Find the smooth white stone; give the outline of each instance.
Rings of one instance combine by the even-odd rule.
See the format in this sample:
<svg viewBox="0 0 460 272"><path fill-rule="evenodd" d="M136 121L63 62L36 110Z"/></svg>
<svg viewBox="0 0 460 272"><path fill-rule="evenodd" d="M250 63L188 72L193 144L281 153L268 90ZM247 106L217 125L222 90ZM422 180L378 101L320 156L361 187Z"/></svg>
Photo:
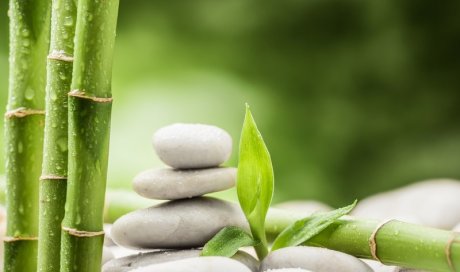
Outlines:
<svg viewBox="0 0 460 272"><path fill-rule="evenodd" d="M102 269L103 272L124 272L131 271L134 269L151 265L161 263L179 260L188 258L199 257L201 250L197 249L192 249L188 250L160 250L135 254L120 258L114 259L104 265Z"/></svg>
<svg viewBox="0 0 460 272"><path fill-rule="evenodd" d="M369 265L373 270L375 272L425 272L421 270L416 270L412 269L404 268L396 266L388 266L381 263L377 261L372 260L362 259L362 261Z"/></svg>
<svg viewBox="0 0 460 272"><path fill-rule="evenodd" d="M258 260L254 257L248 253L240 250L233 256L231 258L240 262L245 265L253 272L258 272L259 270L259 266L260 264Z"/></svg>
<svg viewBox="0 0 460 272"><path fill-rule="evenodd" d="M314 271L308 270L307 270L299 268L284 268L280 269L270 269L262 272L312 272Z"/></svg>
<svg viewBox="0 0 460 272"><path fill-rule="evenodd" d="M249 230L247 222L239 206L233 203L217 199L205 197L199 197L190 199L171 201L148 208L135 211L127 214L118 219L113 225L111 231L112 238L116 244L131 248L155 249L166 248L188 248L201 247L225 226L237 226Z"/></svg>
<svg viewBox="0 0 460 272"><path fill-rule="evenodd" d="M147 198L162 200L171 200L189 198L203 195L209 193L222 191L231 188L235 185L237 168L228 167L219 167L217 168L198 169L184 170L180 170L168 168L158 169L153 169L142 172L135 177L133 183L133 189L140 195Z"/></svg>
<svg viewBox="0 0 460 272"><path fill-rule="evenodd" d="M102 264L104 264L113 259L114 259L114 255L111 250L110 247L104 246L103 249Z"/></svg>
<svg viewBox="0 0 460 272"><path fill-rule="evenodd" d="M130 249L123 247L121 247L116 245L110 247L115 257L115 259L122 258L127 256L134 255L141 253L152 251L151 249L149 250L138 250Z"/></svg>
<svg viewBox="0 0 460 272"><path fill-rule="evenodd" d="M238 272L251 272L251 270L241 263L230 258L222 257L213 257L198 257L164 263L151 265L133 270L131 271L136 272L215 272L219 271Z"/></svg>
<svg viewBox="0 0 460 272"><path fill-rule="evenodd" d="M154 251L136 254L117 259L112 260L104 265L102 271L105 272L127 272L137 268L145 267L150 265L174 261L190 258L199 257L202 249L187 249L185 250L164 250ZM258 261L247 253L239 251L231 258L244 264L253 272L257 272L259 265Z"/></svg>
<svg viewBox="0 0 460 272"><path fill-rule="evenodd" d="M116 245L111 238L110 233L110 229L111 231L112 224L104 224L103 228L104 228L105 235L104 236L104 246L112 246Z"/></svg>
<svg viewBox="0 0 460 272"><path fill-rule="evenodd" d="M153 136L153 145L156 152L160 159L166 164L174 168L180 169L201 168L215 167L225 162L230 156L232 148L232 139L230 135L222 129L215 126L199 124L187 124L177 123L159 129Z"/></svg>
<svg viewBox="0 0 460 272"><path fill-rule="evenodd" d="M455 180L443 179L420 182L395 190L374 195L360 201L357 206L351 213L354 217L385 220L392 219L396 219L407 222L414 223L437 228L448 229L452 229L460 220L460 182Z"/></svg>
<svg viewBox="0 0 460 272"><path fill-rule="evenodd" d="M333 208L325 204L318 201L310 200L291 200L293 201L282 202L275 205L273 207L289 211L301 213L307 216L312 214L316 212L325 212L333 210Z"/></svg>
<svg viewBox="0 0 460 272"><path fill-rule="evenodd" d="M454 231L460 232L460 223L456 225L455 224L454 228L451 229Z"/></svg>
<svg viewBox="0 0 460 272"><path fill-rule="evenodd" d="M296 247L287 247L272 252L265 258L261 264L260 271L265 271L270 269L291 268L298 268L305 269L317 272L333 272L337 271L346 272L373 272L373 270L366 264L357 258L344 253L323 248L300 246Z"/></svg>

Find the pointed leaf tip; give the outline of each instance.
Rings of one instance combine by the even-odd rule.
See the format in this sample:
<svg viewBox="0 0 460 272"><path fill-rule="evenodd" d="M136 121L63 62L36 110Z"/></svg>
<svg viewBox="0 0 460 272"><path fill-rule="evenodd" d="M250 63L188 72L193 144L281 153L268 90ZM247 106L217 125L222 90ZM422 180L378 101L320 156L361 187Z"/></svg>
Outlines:
<svg viewBox="0 0 460 272"><path fill-rule="evenodd" d="M311 216L297 221L292 224L282 231L275 240L272 247L272 251L281 248L291 246L296 246L301 244L309 240L314 236L318 234L329 226L336 220L341 217L349 213L357 204L357 199L352 204L332 211L322 213L314 214Z"/></svg>
<svg viewBox="0 0 460 272"><path fill-rule="evenodd" d="M260 240L263 245L266 246L266 240L264 227L266 215L273 196L274 180L273 169L270 155L250 111L249 106L246 104L246 113L241 134L239 153L239 157L237 179L237 192L240 205L249 222L254 239Z"/></svg>
<svg viewBox="0 0 460 272"><path fill-rule="evenodd" d="M231 257L242 247L252 246L256 244L256 241L254 241L250 234L249 234L244 230L238 227L230 226L222 229L209 241L206 244L202 249L201 256L218 256Z"/></svg>

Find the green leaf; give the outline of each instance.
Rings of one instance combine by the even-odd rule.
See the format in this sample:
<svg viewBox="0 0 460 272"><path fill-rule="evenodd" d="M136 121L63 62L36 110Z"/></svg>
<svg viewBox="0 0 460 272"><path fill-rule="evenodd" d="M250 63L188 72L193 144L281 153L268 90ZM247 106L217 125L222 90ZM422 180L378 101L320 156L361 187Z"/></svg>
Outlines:
<svg viewBox="0 0 460 272"><path fill-rule="evenodd" d="M224 228L217 233L212 239L205 244L201 253L201 256L218 256L231 257L237 252L239 248L248 246L252 246L256 244L251 235L244 230L238 227L230 226Z"/></svg>
<svg viewBox="0 0 460 272"><path fill-rule="evenodd" d="M272 251L280 248L299 245L307 241L314 236L318 234L330 225L337 219L349 213L356 205L357 201L355 200L351 205L328 212L323 213L315 214L309 217L299 220L295 222L282 231L275 240L272 247Z"/></svg>
<svg viewBox="0 0 460 272"><path fill-rule="evenodd" d="M264 228L266 215L272 199L274 184L274 177L271 159L267 148L252 116L248 105L246 105L246 114L241 135L239 151L239 160L237 178L237 190L239 202L245 215L249 222L252 234L256 240L261 241L261 245L255 248L258 254L259 258L263 258L266 253L268 253L265 232Z"/></svg>

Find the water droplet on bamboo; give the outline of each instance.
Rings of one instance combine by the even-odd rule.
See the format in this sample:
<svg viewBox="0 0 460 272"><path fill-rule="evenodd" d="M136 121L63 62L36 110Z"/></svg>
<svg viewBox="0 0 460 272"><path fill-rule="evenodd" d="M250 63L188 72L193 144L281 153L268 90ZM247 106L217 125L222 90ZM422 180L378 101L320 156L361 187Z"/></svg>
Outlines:
<svg viewBox="0 0 460 272"><path fill-rule="evenodd" d="M57 140L57 144L61 152L64 152L68 150L68 142L66 137L62 137Z"/></svg>
<svg viewBox="0 0 460 272"><path fill-rule="evenodd" d="M30 39L26 39L28 38L24 39L23 38L22 45L25 47L29 47L30 45Z"/></svg>
<svg viewBox="0 0 460 272"><path fill-rule="evenodd" d="M57 94L55 92L51 92L50 95L50 97L52 101L56 101L57 99Z"/></svg>
<svg viewBox="0 0 460 272"><path fill-rule="evenodd" d="M23 151L23 145L22 141L19 141L17 146L17 150L20 155Z"/></svg>
<svg viewBox="0 0 460 272"><path fill-rule="evenodd" d="M72 26L74 22L73 23L73 18L70 16L66 16L64 19L64 23L62 23L66 26Z"/></svg>
<svg viewBox="0 0 460 272"><path fill-rule="evenodd" d="M23 29L21 33L23 37L29 37L30 35L30 31L27 29Z"/></svg>
<svg viewBox="0 0 460 272"><path fill-rule="evenodd" d="M35 95L35 91L31 88L27 88L24 94L25 98L25 99L30 100L32 100L33 99Z"/></svg>

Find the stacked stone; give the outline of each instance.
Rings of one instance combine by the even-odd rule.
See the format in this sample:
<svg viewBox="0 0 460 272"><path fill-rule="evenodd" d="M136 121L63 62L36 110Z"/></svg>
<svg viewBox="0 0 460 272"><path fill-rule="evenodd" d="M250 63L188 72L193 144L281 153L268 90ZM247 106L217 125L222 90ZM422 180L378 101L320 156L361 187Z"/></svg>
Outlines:
<svg viewBox="0 0 460 272"><path fill-rule="evenodd" d="M280 249L269 254L261 263L251 255L242 251L237 252L232 258L218 257L200 257L201 247L225 226L236 226L246 229L249 233L249 226L239 206L222 200L202 196L208 193L221 191L233 187L236 181L236 168L219 166L229 158L232 147L232 141L228 133L217 127L204 125L176 124L161 129L155 133L153 140L154 149L161 160L171 168L148 170L135 177L133 187L138 194L147 198L168 201L152 207L132 212L118 219L111 228L111 236L114 242L123 247L139 250L150 251L111 260L103 266L103 272L215 272L220 271L243 272L327 272L331 271L372 272L370 267L357 258L343 253L325 249L301 246ZM317 203L297 203L288 203L289 209L300 204L302 211L307 212L311 210L330 209Z"/></svg>
<svg viewBox="0 0 460 272"><path fill-rule="evenodd" d="M171 200L184 199L201 196L205 194L229 189L235 185L236 177L236 168L219 166L230 158L232 146L232 139L227 132L214 126L195 124L174 124L158 130L153 136L153 146L160 159L171 168L153 169L145 171L136 176L133 183L134 190L140 195L147 198L161 200Z"/></svg>
<svg viewBox="0 0 460 272"><path fill-rule="evenodd" d="M201 250L196 248L201 247L223 227L231 225L249 229L246 221L239 207L235 204L203 195L228 189L235 186L237 168L220 166L231 156L232 144L231 136L225 131L215 126L196 124L174 124L160 129L154 134L153 141L154 150L160 159L169 167L144 171L134 178L133 187L138 194L146 198L167 201L159 205L129 213L116 221L111 230L111 236L114 242L123 247L139 250L155 250L110 261L104 265L103 270L109 272L136 271L182 271L215 271L211 267L227 267L236 272L258 271L258 260L244 252L238 252L233 258L213 257L199 257ZM200 270L201 266L210 268L207 270Z"/></svg>

